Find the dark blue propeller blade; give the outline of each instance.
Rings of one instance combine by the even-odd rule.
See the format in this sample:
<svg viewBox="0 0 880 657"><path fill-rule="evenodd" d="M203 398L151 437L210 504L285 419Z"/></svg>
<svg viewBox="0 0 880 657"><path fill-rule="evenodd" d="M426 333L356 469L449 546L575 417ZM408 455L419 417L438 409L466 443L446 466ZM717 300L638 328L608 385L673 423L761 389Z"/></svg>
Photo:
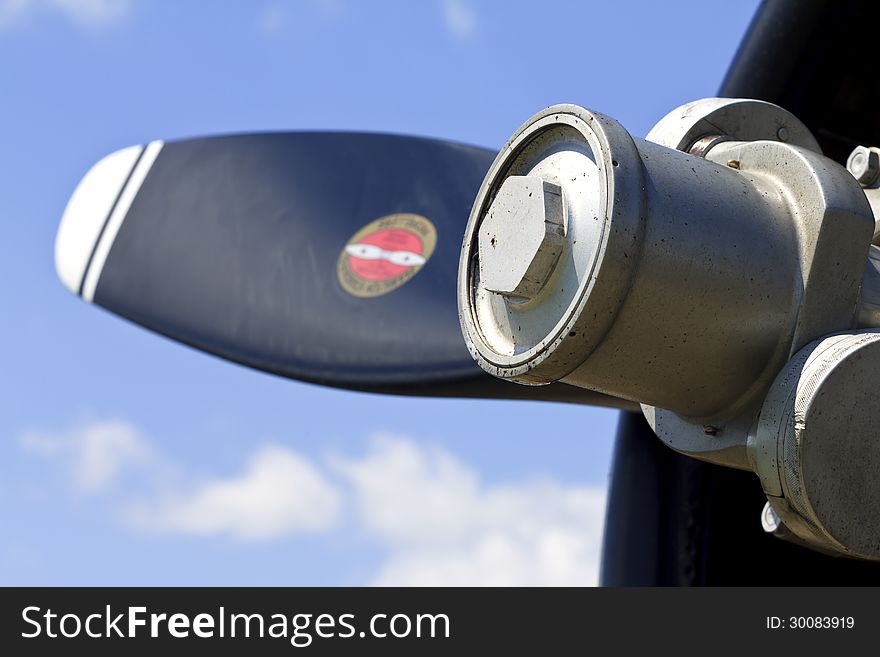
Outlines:
<svg viewBox="0 0 880 657"><path fill-rule="evenodd" d="M93 167L75 192L63 218L56 246L56 265L64 283L87 300L175 340L240 363L291 378L335 386L392 393L542 399L616 405L627 403L560 385L537 388L518 387L486 376L472 361L460 333L456 303L456 279L460 245L472 201L495 154L489 150L431 139L359 133L277 133L217 137L148 145L116 152Z"/></svg>

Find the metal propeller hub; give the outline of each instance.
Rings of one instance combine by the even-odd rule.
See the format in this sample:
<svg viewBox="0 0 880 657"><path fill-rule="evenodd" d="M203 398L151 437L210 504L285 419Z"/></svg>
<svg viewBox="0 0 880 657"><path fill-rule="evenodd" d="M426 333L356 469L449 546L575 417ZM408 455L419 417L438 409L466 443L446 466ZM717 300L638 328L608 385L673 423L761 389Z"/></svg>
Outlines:
<svg viewBox="0 0 880 657"><path fill-rule="evenodd" d="M562 339L579 344L587 351L600 341L610 317L587 318L579 311L585 303L601 304L625 285L640 231L639 192L641 169L638 153L628 133L615 120L573 105L561 105L540 112L523 125L501 151L489 171L472 210L461 254L459 296L463 331L471 353L488 372L524 383L544 383L562 378L576 363L556 348Z"/></svg>
<svg viewBox="0 0 880 657"><path fill-rule="evenodd" d="M645 141L634 137L614 120L573 105L553 106L535 115L516 132L494 161L474 204L463 243L458 278L459 313L465 339L474 358L490 374L524 384L562 383L638 402L652 429L668 446L691 456L757 473L784 529L767 529L822 550L879 560L876 518L861 510L857 499L874 500L864 490L880 455L867 435L876 435L880 415L873 411L880 351L877 347L880 248L870 245L876 229L869 199L876 152L857 148L848 170L822 155L814 138L797 118L776 105L754 100L708 99L683 105L660 121ZM839 353L826 345L847 344Z"/></svg>

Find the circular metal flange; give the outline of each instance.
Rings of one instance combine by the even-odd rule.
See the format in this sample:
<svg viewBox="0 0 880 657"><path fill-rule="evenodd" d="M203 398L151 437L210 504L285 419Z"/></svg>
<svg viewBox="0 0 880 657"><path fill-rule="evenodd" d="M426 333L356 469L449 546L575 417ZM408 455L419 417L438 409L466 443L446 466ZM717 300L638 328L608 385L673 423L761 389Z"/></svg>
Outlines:
<svg viewBox="0 0 880 657"><path fill-rule="evenodd" d="M860 331L829 336L805 346L779 374L765 402L752 450L752 457L766 493L779 504L782 518L795 533L809 542L850 555L875 560L880 559L880 482L876 479L880 466L880 413L878 407L877 373L880 369L880 331Z"/></svg>
<svg viewBox="0 0 880 657"><path fill-rule="evenodd" d="M638 150L628 132L615 120L574 105L555 105L532 116L508 141L490 168L472 208L462 248L458 284L459 313L465 340L472 355L488 373L528 384L543 384L563 378L595 348L612 324L629 283L643 228L643 171ZM499 270L494 248L504 254L525 253L536 261L507 277ZM544 194L557 195L564 207L551 213L548 203L523 194L523 190L539 190L543 182ZM519 194L521 203L509 193L512 186ZM589 299L590 313L582 312ZM552 243L545 237L555 230Z"/></svg>
<svg viewBox="0 0 880 657"><path fill-rule="evenodd" d="M646 140L679 150L688 152L702 139L709 137L723 137L736 141L752 141L767 140L787 143L821 153L821 148L809 129L796 117L785 109L769 102L751 99L721 98L706 98L687 103L671 111L654 126L647 136Z"/></svg>

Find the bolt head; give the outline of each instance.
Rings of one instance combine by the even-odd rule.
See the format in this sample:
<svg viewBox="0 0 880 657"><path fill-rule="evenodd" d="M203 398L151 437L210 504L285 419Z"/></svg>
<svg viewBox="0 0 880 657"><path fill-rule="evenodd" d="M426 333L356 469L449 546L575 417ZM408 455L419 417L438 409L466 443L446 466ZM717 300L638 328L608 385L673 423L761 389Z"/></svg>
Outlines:
<svg viewBox="0 0 880 657"><path fill-rule="evenodd" d="M761 521L764 531L771 534L776 532L780 527L782 523L781 520L768 501L763 508L761 515Z"/></svg>
<svg viewBox="0 0 880 657"><path fill-rule="evenodd" d="M858 146L852 152L847 161L847 168L854 177L864 186L869 186L875 183L880 177L880 150L863 146Z"/></svg>
<svg viewBox="0 0 880 657"><path fill-rule="evenodd" d="M509 176L502 184L490 206L480 227L478 241L481 287L509 297L517 297L527 300L535 297L549 278L565 245L566 215L562 187L536 176Z"/></svg>

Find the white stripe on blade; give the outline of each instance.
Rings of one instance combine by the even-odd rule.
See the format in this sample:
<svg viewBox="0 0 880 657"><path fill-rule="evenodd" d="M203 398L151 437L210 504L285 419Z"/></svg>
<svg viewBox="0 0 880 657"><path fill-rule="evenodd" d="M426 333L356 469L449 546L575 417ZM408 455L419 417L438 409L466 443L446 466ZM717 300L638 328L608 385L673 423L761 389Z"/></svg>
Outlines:
<svg viewBox="0 0 880 657"><path fill-rule="evenodd" d="M147 145L119 198L109 218L97 245L91 262L85 275L85 280L83 286L82 295L85 300L91 302L109 252L135 197L163 146L163 141L153 141Z"/></svg>
<svg viewBox="0 0 880 657"><path fill-rule="evenodd" d="M91 256L109 213L142 150L143 146L133 146L115 152L103 158L88 171L73 193L64 211L55 241L55 264L57 274L64 285L74 294L78 294Z"/></svg>

